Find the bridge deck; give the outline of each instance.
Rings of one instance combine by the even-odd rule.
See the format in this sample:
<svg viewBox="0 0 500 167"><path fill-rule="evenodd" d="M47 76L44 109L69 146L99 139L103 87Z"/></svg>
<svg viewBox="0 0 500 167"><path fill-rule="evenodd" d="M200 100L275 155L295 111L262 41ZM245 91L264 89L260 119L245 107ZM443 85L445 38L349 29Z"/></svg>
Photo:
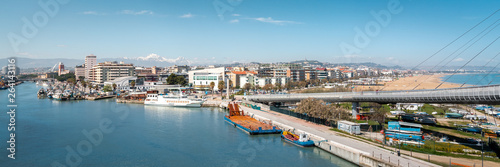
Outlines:
<svg viewBox="0 0 500 167"><path fill-rule="evenodd" d="M280 95L256 95L246 96L246 99L255 102L299 102L299 101L310 97L320 99L329 102L367 102L390 103L442 103L465 104L500 104L500 85L494 85L490 86L480 86L474 87L454 88L444 89L422 90L396 91L381 91L359 92L347 92L325 93L288 94Z"/></svg>

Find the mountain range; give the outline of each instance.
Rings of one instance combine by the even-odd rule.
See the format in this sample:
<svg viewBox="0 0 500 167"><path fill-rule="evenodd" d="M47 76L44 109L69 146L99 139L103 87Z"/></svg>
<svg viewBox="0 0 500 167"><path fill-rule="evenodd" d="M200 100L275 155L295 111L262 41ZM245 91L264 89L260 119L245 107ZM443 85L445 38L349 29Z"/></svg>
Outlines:
<svg viewBox="0 0 500 167"><path fill-rule="evenodd" d="M115 58L98 58L96 62L114 61L134 64L136 66L143 66L147 67L152 66L156 66L163 67L175 65L193 65L193 62L183 57L179 57L170 59L160 56L156 54L151 54L144 57L139 57L131 58L127 57ZM42 59L20 58L16 58L16 65L21 68L35 68L48 67L52 67L61 62L67 67L71 68L77 66L75 65L80 65L84 64L85 60L83 59L68 59L64 58L58 59ZM7 62L7 58L3 58L5 59L0 59L0 66L6 66L8 61Z"/></svg>

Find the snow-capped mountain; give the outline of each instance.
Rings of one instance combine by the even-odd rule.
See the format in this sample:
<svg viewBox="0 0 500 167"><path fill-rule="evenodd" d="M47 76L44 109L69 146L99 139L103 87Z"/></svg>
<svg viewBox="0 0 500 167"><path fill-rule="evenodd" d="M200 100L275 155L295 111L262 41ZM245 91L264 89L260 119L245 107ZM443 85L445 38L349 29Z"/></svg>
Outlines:
<svg viewBox="0 0 500 167"><path fill-rule="evenodd" d="M169 59L158 55L153 53L145 57L140 57L132 58L124 57L121 59L132 61L139 61L158 62L162 62L181 65L189 65L193 63L183 57L178 57L174 59Z"/></svg>

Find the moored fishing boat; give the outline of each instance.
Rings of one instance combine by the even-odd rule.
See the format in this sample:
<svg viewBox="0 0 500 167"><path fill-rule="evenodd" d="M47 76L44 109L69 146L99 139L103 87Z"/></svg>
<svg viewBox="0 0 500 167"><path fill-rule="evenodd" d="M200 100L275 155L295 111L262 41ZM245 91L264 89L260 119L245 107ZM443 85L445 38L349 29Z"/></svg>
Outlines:
<svg viewBox="0 0 500 167"><path fill-rule="evenodd" d="M267 124L261 122L247 115L244 115L243 111L239 111L239 106L236 104L228 104L228 107L230 111L229 115L226 115L224 118L225 121L251 135L260 134L273 134L280 133L283 131L282 130L274 126Z"/></svg>
<svg viewBox="0 0 500 167"><path fill-rule="evenodd" d="M57 93L52 96L54 98L52 99L63 101L67 100L67 96L66 96L61 93Z"/></svg>
<svg viewBox="0 0 500 167"><path fill-rule="evenodd" d="M46 97L47 94L46 93L44 89L42 87L37 93L37 97L40 98Z"/></svg>
<svg viewBox="0 0 500 167"><path fill-rule="evenodd" d="M308 134L302 133L298 135L292 133L288 131L283 131L281 135L281 138L286 141L295 145L302 147L307 147L314 146L314 141L310 140L307 135Z"/></svg>

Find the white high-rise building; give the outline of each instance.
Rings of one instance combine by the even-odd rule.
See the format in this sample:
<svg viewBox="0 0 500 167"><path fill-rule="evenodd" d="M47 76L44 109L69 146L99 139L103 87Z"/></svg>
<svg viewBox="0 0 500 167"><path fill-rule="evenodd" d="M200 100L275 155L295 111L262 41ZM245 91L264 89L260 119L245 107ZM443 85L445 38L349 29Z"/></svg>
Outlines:
<svg viewBox="0 0 500 167"><path fill-rule="evenodd" d="M97 65L97 60L95 55L91 54L91 55L86 56L85 61L85 79L89 79L90 73L89 73L93 66Z"/></svg>
<svg viewBox="0 0 500 167"><path fill-rule="evenodd" d="M117 78L127 76L134 76L135 74L135 67L131 64L125 64L121 63L119 64L115 62L106 62L102 63L99 63L90 69L89 74L89 78L88 80L94 83L98 84L102 84L107 81L111 81Z"/></svg>

